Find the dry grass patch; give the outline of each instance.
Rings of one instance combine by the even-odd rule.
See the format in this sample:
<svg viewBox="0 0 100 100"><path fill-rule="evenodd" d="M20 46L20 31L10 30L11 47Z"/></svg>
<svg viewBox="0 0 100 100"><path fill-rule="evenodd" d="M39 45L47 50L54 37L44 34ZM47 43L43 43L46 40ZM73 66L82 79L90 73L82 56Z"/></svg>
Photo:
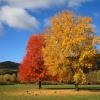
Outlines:
<svg viewBox="0 0 100 100"><path fill-rule="evenodd" d="M54 96L58 95L56 96L69 95L100 95L100 89L99 91L95 91L83 90L78 91L72 90L64 90L66 89L62 90L64 89L60 90L52 90L48 89L50 90L44 89L40 89L42 90L36 89L31 89L29 90L23 90L13 91L9 91L9 93L7 92L2 92L3 95L12 96L22 96L20 95L29 96Z"/></svg>

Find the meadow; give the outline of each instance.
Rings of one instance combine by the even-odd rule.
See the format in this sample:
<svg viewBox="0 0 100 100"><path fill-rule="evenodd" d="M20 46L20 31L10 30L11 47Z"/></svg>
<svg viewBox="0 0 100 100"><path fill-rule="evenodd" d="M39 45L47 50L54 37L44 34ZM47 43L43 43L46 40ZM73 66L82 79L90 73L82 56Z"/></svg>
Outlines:
<svg viewBox="0 0 100 100"><path fill-rule="evenodd" d="M0 85L0 100L100 100L100 85L81 85L79 86L80 90L81 91L76 91L75 92L74 85L42 85L42 89L39 90L37 84L17 84L13 85Z"/></svg>

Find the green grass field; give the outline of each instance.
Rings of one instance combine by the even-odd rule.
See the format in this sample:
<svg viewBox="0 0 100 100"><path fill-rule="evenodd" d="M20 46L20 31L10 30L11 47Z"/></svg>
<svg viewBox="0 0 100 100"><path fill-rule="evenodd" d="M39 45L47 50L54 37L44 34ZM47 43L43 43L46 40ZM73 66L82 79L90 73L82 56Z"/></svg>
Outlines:
<svg viewBox="0 0 100 100"><path fill-rule="evenodd" d="M0 92L3 91L11 91L16 90L29 89L33 89L31 88L36 89L38 89L38 85L34 84L15 84L13 85L0 85ZM45 89L75 89L75 86L73 85L42 85L42 88ZM82 90L100 90L100 85L79 85L79 88Z"/></svg>
<svg viewBox="0 0 100 100"><path fill-rule="evenodd" d="M33 89L34 91L34 89L38 90L38 85L28 84L17 84L13 85L0 85L0 100L100 100L100 95L96 94L90 95L86 94L88 95L73 95L73 94L61 96L41 96L37 95L39 96L30 95L26 96L28 95L24 96L26 95L17 95L17 94L14 96L9 95L9 92L12 92L25 90L29 90ZM44 85L41 87L45 90L49 90L47 91L52 90L73 90L75 88L74 85ZM80 90L83 90L88 91L86 90L92 91L96 91L100 90L100 85L80 85L79 88L80 86ZM3 92L7 92L8 95L4 95Z"/></svg>
<svg viewBox="0 0 100 100"><path fill-rule="evenodd" d="M74 96L68 95L70 96L0 96L0 100L100 100L100 96L99 95L85 96L80 96L78 95Z"/></svg>

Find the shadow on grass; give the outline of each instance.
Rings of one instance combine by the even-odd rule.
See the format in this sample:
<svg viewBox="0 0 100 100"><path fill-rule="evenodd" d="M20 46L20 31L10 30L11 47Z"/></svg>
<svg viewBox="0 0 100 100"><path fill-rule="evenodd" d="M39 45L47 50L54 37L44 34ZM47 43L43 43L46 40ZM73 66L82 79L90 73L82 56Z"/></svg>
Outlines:
<svg viewBox="0 0 100 100"><path fill-rule="evenodd" d="M81 87L78 89L83 90L93 91L98 92L96 91L100 92L100 86L96 86L98 87Z"/></svg>
<svg viewBox="0 0 100 100"><path fill-rule="evenodd" d="M89 91L91 91L100 92L100 85L97 86L93 85L95 86L91 85L93 86L89 85L87 86L83 85L78 87L80 88L78 89L81 91L82 90L86 91L84 90ZM43 87L43 89L47 89L50 90L48 89L57 90L75 90L75 86L70 87L72 86L68 87L67 86L65 87L61 86L63 87Z"/></svg>
<svg viewBox="0 0 100 100"><path fill-rule="evenodd" d="M65 90L76 89L74 88L54 88L50 87L52 88L48 87L50 88L42 88L45 89L50 90L48 89L53 90Z"/></svg>
<svg viewBox="0 0 100 100"><path fill-rule="evenodd" d="M0 83L0 85L17 85L14 83Z"/></svg>

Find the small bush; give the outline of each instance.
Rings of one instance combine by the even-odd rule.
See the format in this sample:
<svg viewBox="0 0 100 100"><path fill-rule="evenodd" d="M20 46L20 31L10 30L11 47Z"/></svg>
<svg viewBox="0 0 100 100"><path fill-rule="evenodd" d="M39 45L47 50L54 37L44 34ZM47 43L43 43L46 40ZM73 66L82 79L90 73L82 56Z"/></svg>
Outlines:
<svg viewBox="0 0 100 100"><path fill-rule="evenodd" d="M0 75L0 84L13 84L17 82L16 74L3 74L5 75Z"/></svg>

